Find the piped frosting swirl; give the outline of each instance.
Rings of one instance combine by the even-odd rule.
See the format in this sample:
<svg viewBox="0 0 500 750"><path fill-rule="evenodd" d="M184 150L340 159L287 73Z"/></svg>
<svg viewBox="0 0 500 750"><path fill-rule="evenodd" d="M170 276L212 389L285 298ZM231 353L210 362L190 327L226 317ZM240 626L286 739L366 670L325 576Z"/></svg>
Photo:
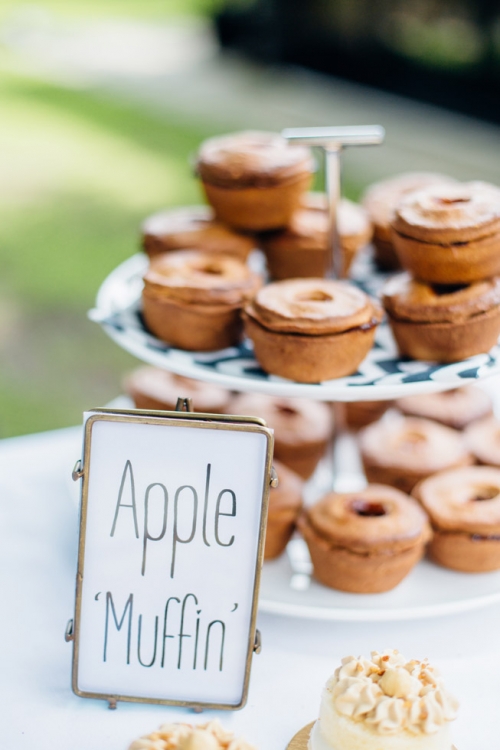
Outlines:
<svg viewBox="0 0 500 750"><path fill-rule="evenodd" d="M457 702L445 688L437 671L425 660L421 661L415 660L407 661L397 650L380 653L373 651L370 658L349 656L344 658L341 665L326 685L326 689L337 712L358 721L364 722L379 734L395 734L404 730L414 734L435 734L448 722L456 718Z"/></svg>

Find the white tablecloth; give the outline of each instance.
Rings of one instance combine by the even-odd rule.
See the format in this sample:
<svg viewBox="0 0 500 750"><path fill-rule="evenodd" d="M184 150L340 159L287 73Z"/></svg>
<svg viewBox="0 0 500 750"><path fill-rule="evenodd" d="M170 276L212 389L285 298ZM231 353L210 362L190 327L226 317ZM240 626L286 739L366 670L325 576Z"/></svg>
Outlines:
<svg viewBox="0 0 500 750"><path fill-rule="evenodd" d="M70 688L72 646L64 641L65 624L73 615L77 541L77 509L69 487L68 476L76 459L80 457L80 428L79 427L0 442L0 592L1 598L0 635L0 748L7 750L126 750L132 739L157 727L161 722L174 720L203 721L216 715L237 733L245 736L261 750L282 750L296 730L316 718L321 687L343 656L395 647L410 657L428 657L438 665L461 704L460 716L453 728L457 750L499 750L500 742L500 605L464 614L414 622L380 623L330 623L301 620L261 614L258 625L263 637L263 653L254 657L248 705L239 712L205 712L201 717L182 709L119 703L117 711L109 711L105 702L75 697Z"/></svg>

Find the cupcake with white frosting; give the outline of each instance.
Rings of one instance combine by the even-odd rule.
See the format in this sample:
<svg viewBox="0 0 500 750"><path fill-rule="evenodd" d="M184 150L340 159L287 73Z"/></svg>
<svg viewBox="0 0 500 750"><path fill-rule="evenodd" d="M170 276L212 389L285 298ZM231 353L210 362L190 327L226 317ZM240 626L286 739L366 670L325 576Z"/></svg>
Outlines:
<svg viewBox="0 0 500 750"><path fill-rule="evenodd" d="M427 661L408 660L395 650L381 653L373 652L370 658L347 656L327 683L322 693L319 720L313 725L307 750L453 750L449 723L456 718L458 703L445 688L439 674Z"/></svg>

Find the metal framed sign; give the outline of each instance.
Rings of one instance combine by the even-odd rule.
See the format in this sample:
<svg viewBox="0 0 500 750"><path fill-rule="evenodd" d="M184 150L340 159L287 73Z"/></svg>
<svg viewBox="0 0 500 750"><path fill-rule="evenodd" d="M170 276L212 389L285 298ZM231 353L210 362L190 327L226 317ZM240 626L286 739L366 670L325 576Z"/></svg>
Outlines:
<svg viewBox="0 0 500 750"><path fill-rule="evenodd" d="M83 478L74 624L68 628L67 639L74 641L72 687L78 696L107 699L112 707L120 700L202 707L237 709L246 703L252 654L260 640L256 631L257 602L263 555L273 444L272 432L261 419L180 412L112 411L102 409L86 414L83 460L75 467L74 478Z"/></svg>

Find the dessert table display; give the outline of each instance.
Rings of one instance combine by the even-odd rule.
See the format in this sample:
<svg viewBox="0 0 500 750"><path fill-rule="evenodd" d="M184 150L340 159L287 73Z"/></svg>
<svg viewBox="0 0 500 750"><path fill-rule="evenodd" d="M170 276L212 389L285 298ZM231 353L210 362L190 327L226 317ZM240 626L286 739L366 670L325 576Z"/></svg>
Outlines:
<svg viewBox="0 0 500 750"><path fill-rule="evenodd" d="M428 663L437 664L463 706L452 735L459 750L496 747L495 694L499 689L500 659L495 619L500 615L500 574L496 557L496 502L491 519L480 500L499 499L497 469L468 468L474 459L465 445L455 454L445 445L445 467L463 467L463 481L451 485L468 508L467 523L441 529L451 519L436 506L436 496L449 490L433 484L433 460L401 477L395 471L391 488L366 484L350 436L336 437L332 494L331 460L325 459L306 486L306 504L300 516L301 479L291 480L286 516L294 519L273 536L277 547L268 556L280 555L295 522L304 539L293 538L283 554L263 566L258 625L263 641L262 656L255 659L248 704L240 713L225 714L223 723L246 741L234 741L209 720L219 715L210 706L240 707L245 701L189 701L174 694L179 680L159 669L155 695L177 704L169 707L119 705L118 712L106 713L94 697L108 697L111 709L121 697L117 690L75 691L89 700L81 701L69 691L70 651L63 642L64 622L71 614L76 538L76 505L62 476L82 453L80 428L6 442L0 449L5 468L4 545L8 592L16 591L17 617L4 617L0 632L11 648L6 655L9 683L1 695L11 717L9 747L127 748L135 737L134 750L247 749L246 740L258 748L306 748L307 732L295 733L318 715L318 690L335 667L342 663L326 686L319 720L312 733L312 750L347 750L369 736L380 750L378 734L387 735L386 747L452 750L448 726L457 708ZM379 401L446 390L500 374L500 284L490 276L497 272L495 249L500 229L500 190L479 183L459 184L437 175L421 192L405 187L374 235L379 267L358 245L367 241L366 223L347 240L341 210L351 210L355 225L369 204L341 209L339 156L345 146L382 142L380 127L284 132L285 138L271 134L243 133L212 139L201 145L195 168L213 212L187 210L174 217L174 231L164 232L172 217L158 214L144 222L142 255L133 256L105 279L90 315L123 348L159 368L238 391L339 402ZM304 278L304 257L283 264L282 232L301 237L293 218L302 210L319 230L319 265L338 278ZM116 410L115 418L148 429L147 459L165 467L173 444L156 445L151 428L162 418L171 422L176 415ZM65 637L79 647L79 597L82 584L89 480L86 473L88 432L82 464L76 464L73 479L84 475L75 635L68 625ZM109 611L119 632L130 607L123 676L129 677L133 593L118 616L107 590L103 661L96 638L88 639L101 669L106 661ZM308 143L326 149L327 211L309 194L314 166ZM138 541L133 469L126 460L111 535L100 529L101 538L113 537L118 511L131 511ZM207 706L204 730L156 729L157 725L187 720L185 704L198 707ZM157 537L144 525L142 577L145 572L146 546L166 536L168 489L156 480L144 493L145 520L151 488L164 488L163 527ZM193 540L198 510L198 491L185 483L175 491L175 513L180 493L188 488L193 494L192 535L183 539L174 523L173 546ZM237 494L227 487L218 494L216 514L235 518ZM366 430L360 443L366 476L382 482L380 459L369 459ZM435 426L432 439L405 425L408 445L421 441L430 445L449 429ZM277 487L268 446L262 508ZM249 252L249 232L274 261L267 266L279 281L267 282L262 253ZM199 414L204 434L224 421L254 418ZM156 660L159 616L154 617L154 657L149 664L141 659L141 613L138 620L137 660L144 669ZM211 547L205 536L211 463L207 461L202 542ZM408 272L388 281L382 270L402 260ZM217 623L222 636L220 671L226 626L219 618L209 624L205 648L206 671L210 627ZM460 567L460 548L476 554L472 567ZM420 558L433 534L433 557L448 568ZM127 699L151 701L151 693L128 688ZM110 498L109 483L99 483L99 510ZM103 554L98 573L122 570ZM206 569L195 565L189 572L203 589ZM264 554L265 509L259 525L259 550ZM197 613L193 671L196 666L201 608ZM163 625L163 654L169 637L166 604ZM178 636L180 670L184 614L183 603ZM87 605L95 610L101 591L91 591ZM234 499L224 511L218 507L225 492ZM437 265L428 263L428 246L440 256ZM127 479L132 504L121 501ZM260 654L260 636L246 647ZM189 244L196 232L210 242ZM217 591L224 593L224 575L217 575ZM148 669L140 671L143 688L148 682ZM401 416L401 420L417 425L418 418ZM188 407L187 394L179 393L179 402ZM146 602L156 602L158 585ZM129 547L119 543L125 562ZM457 271L450 287L448 271ZM349 272L351 282L337 280ZM159 587L166 586L159 568ZM312 471L302 466L302 479ZM258 563L253 610L258 589ZM40 725L48 728L40 741Z"/></svg>

